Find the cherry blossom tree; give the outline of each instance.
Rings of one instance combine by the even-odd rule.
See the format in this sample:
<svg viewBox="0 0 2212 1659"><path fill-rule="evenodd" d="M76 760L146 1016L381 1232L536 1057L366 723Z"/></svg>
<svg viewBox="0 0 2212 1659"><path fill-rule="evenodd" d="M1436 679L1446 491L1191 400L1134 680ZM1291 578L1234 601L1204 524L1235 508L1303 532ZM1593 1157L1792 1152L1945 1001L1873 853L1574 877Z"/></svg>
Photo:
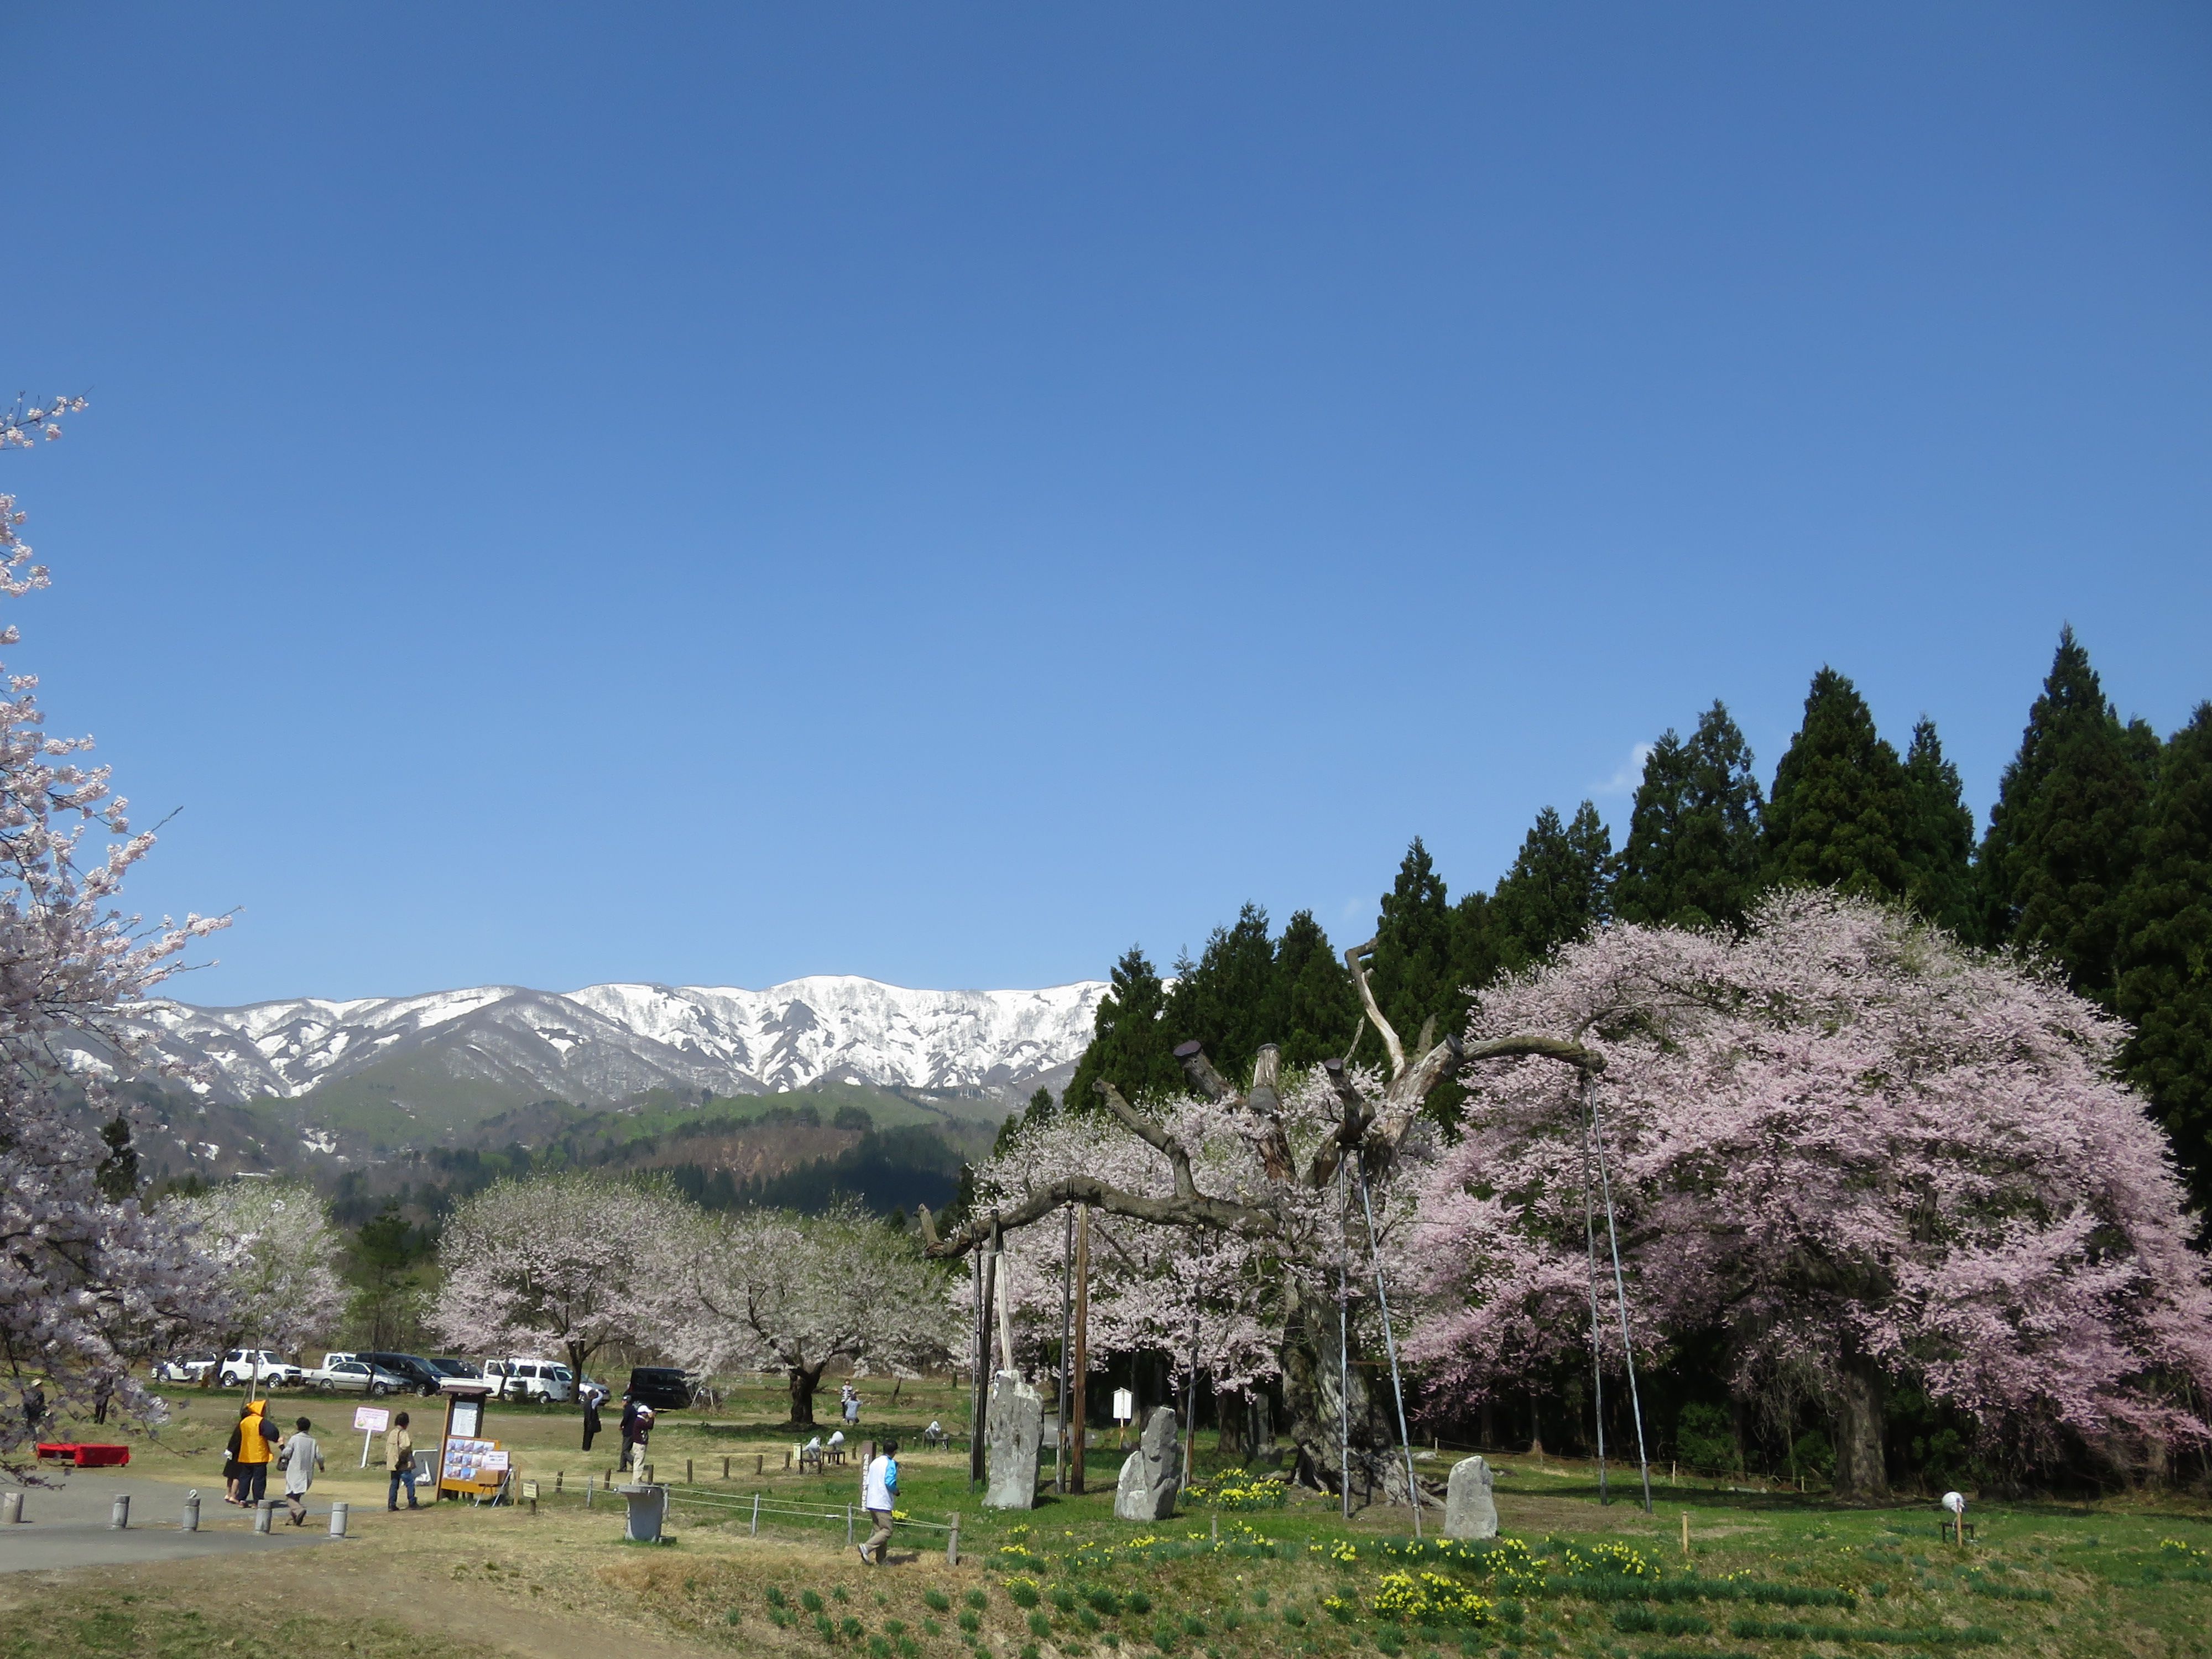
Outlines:
<svg viewBox="0 0 2212 1659"><path fill-rule="evenodd" d="M439 1243L443 1278L429 1323L443 1341L477 1352L532 1352L557 1346L580 1377L591 1357L610 1343L649 1341L660 1329L663 1304L695 1212L665 1187L577 1173L557 1173L499 1182L456 1207Z"/></svg>
<svg viewBox="0 0 2212 1659"><path fill-rule="evenodd" d="M327 1207L308 1183L248 1179L234 1180L204 1193L173 1200L167 1207L186 1223L195 1246L218 1267L230 1310L222 1346L267 1346L289 1353L328 1332L343 1310L344 1293L337 1267L343 1237L330 1221Z"/></svg>
<svg viewBox="0 0 2212 1659"><path fill-rule="evenodd" d="M826 1367L839 1358L900 1369L917 1368L946 1358L951 1325L942 1270L924 1259L908 1237L851 1202L812 1217L760 1209L695 1217L662 1307L666 1341L684 1364L711 1371L775 1367L787 1373L793 1425L813 1423L813 1398Z"/></svg>
<svg viewBox="0 0 2212 1659"><path fill-rule="evenodd" d="M40 1427L40 1408L114 1407L127 1416L158 1420L162 1407L132 1375L132 1359L223 1324L216 1272L168 1220L147 1214L134 1197L103 1195L94 1175L106 1151L90 1127L118 1109L102 1092L102 1081L137 1063L143 1039L129 1026L125 1010L180 968L185 949L223 922L194 916L151 926L116 907L125 876L153 847L151 834L132 830L106 769L82 763L90 740L47 736L32 675L14 675L0 696L0 1463L8 1466ZM33 564L13 495L0 495L0 597L17 600L47 585L46 568ZM0 410L0 449L27 447L35 431L58 436L56 416L83 408L82 399L58 399ZM18 641L11 624L0 630L0 645Z"/></svg>
<svg viewBox="0 0 2212 1659"><path fill-rule="evenodd" d="M1603 1063L1571 1072L1525 1059L1469 1073L1465 1137L1425 1174L1413 1258L1426 1264L1431 1315L1409 1346L1447 1388L1468 1401L1488 1396L1589 1342L1583 1134L1592 1103L1612 1170L1638 1363L1659 1362L1685 1337L1718 1334L1731 1357L1734 1387L1784 1413L1810 1403L1832 1423L1838 1493L1869 1499L1885 1492L1883 1395L1903 1381L1972 1415L1994 1450L2026 1462L2066 1438L2140 1450L2207 1439L2203 1398L2212 1387L2212 1304L2168 1154L2142 1102L2116 1078L2120 1027L2057 982L1872 903L1801 890L1769 899L1741 937L1620 926L1562 951L1555 963L1480 996L1468 1036L1534 1030L1588 1047Z"/></svg>
<svg viewBox="0 0 2212 1659"><path fill-rule="evenodd" d="M950 1257L1017 1234L1067 1203L1088 1204L1102 1216L1182 1232L1181 1247L1162 1241L1162 1255L1226 1264L1231 1277L1250 1267L1261 1296L1251 1316L1272 1328L1301 1479L1334 1489L1344 1480L1343 1438L1381 1477L1387 1495L1411 1498L1407 1465L1375 1455L1399 1438L1392 1402L1370 1385L1370 1360L1384 1352L1376 1274L1388 1290L1412 1206L1404 1171L1418 1170L1434 1151L1422 1104L1455 1068L1492 1058L1541 1054L1552 1064L1598 1063L1579 1043L1546 1035L1505 1035L1469 1047L1455 1033L1437 1042L1425 1027L1410 1049L1379 1010L1367 978L1368 945L1346 953L1366 1016L1382 1040L1388 1071L1375 1074L1334 1062L1286 1084L1273 1045L1261 1048L1248 1088L1236 1089L1193 1043L1176 1050L1195 1093L1152 1115L1132 1107L1109 1083L1096 1086L1117 1131L1087 1152L1074 1146L1028 1170L1002 1161L994 1192L957 1231L930 1244L932 1254ZM1184 1329L1188 1293L1170 1276L1156 1276L1132 1310L1159 1325Z"/></svg>

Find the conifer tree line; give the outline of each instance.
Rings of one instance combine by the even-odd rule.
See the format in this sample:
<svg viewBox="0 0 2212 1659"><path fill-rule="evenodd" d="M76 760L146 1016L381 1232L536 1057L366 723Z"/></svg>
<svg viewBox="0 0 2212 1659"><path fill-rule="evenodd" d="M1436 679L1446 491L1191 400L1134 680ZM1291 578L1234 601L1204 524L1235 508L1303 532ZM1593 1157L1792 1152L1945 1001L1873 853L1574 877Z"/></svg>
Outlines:
<svg viewBox="0 0 2212 1659"><path fill-rule="evenodd" d="M1811 680L1801 724L1763 792L1744 734L1717 700L1686 737L1670 729L1649 750L1621 848L1589 800L1567 817L1545 807L1497 884L1452 896L1420 838L1411 843L1375 924L1372 978L1379 1006L1401 1034L1459 1028L1471 994L1610 921L1735 929L1760 894L1780 884L1821 885L1905 906L1970 945L2033 955L2080 994L2130 1024L2124 1067L2166 1130L2197 1204L2212 1208L2212 702L2164 740L2142 719L2122 720L2071 628L2066 629L1981 836L1932 720L1920 719L1900 756L1848 677L1826 665ZM1342 1053L1358 1024L1358 1002L1340 955L1310 911L1299 910L1277 936L1264 909L1249 904L1165 977L1138 946L1115 963L1090 1044L1064 1098L1083 1110L1103 1078L1134 1101L1172 1098L1187 1087L1173 1048L1196 1039L1231 1076L1247 1073L1261 1043L1276 1042L1291 1067ZM1370 1034L1355 1058L1380 1057Z"/></svg>

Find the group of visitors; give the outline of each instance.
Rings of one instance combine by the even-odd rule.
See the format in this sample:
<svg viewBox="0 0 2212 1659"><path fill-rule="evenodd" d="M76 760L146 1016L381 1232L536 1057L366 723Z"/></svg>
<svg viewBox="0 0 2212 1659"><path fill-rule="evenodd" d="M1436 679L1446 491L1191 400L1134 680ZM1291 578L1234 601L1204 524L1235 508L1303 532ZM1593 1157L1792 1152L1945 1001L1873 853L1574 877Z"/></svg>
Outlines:
<svg viewBox="0 0 2212 1659"><path fill-rule="evenodd" d="M236 1507L252 1508L265 1504L268 1472L272 1462L284 1475L283 1495L292 1525L303 1526L307 1517L306 1498L315 1474L326 1465L307 1417L296 1418L294 1433L279 1446L266 1416L267 1401L255 1399L246 1403L226 1446L225 1502Z"/></svg>

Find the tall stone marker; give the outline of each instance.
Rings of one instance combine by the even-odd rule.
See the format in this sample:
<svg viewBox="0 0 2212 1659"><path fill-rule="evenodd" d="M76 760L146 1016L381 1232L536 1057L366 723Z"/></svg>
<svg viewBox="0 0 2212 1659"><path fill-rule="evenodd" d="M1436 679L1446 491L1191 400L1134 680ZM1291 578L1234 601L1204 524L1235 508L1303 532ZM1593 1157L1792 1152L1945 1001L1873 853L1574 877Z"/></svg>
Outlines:
<svg viewBox="0 0 2212 1659"><path fill-rule="evenodd" d="M1498 1519L1493 1496L1493 1477L1485 1458L1476 1455L1457 1462L1451 1469L1448 1483L1444 1535L1454 1539L1482 1540L1496 1536L1498 1529Z"/></svg>
<svg viewBox="0 0 2212 1659"><path fill-rule="evenodd" d="M1145 1425L1139 1446L1124 1462L1117 1485L1114 1514L1120 1519L1151 1522L1171 1517L1180 1487L1180 1462L1176 1414L1164 1405L1155 1409Z"/></svg>
<svg viewBox="0 0 2212 1659"><path fill-rule="evenodd" d="M984 1505L990 1508L1027 1510L1034 1508L1042 1436L1042 1403L1039 1392L1009 1371L994 1375L988 1395L987 1420L988 1474Z"/></svg>

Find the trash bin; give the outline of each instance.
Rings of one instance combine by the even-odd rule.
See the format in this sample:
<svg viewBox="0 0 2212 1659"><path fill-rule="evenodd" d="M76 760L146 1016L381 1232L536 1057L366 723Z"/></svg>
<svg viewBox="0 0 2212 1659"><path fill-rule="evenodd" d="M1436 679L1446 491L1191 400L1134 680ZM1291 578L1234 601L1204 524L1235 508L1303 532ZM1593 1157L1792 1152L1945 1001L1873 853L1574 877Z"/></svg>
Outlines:
<svg viewBox="0 0 2212 1659"><path fill-rule="evenodd" d="M629 1541L659 1542L666 1511L669 1490L665 1485L640 1484L620 1486L617 1490L627 1499L628 1508L625 1537Z"/></svg>

